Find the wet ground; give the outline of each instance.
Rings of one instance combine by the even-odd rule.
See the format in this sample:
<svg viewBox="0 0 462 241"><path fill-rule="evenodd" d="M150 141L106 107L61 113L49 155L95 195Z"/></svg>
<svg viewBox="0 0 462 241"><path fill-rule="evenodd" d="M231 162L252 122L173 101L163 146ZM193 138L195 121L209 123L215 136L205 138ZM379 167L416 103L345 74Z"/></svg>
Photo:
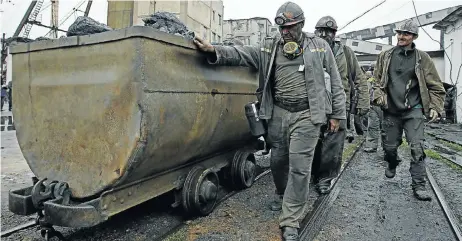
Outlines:
<svg viewBox="0 0 462 241"><path fill-rule="evenodd" d="M455 240L442 211L434 195L431 202L418 201L412 195L409 171L410 150L405 145L400 148L400 154L404 160L394 179L389 179L384 176L383 154L381 150L373 155L359 151L339 181L340 193L328 215L322 230L317 236L317 240ZM174 209L169 206L172 197L167 195L126 211L104 223L95 227L81 229L57 228L69 240L156 240L167 232L185 222L183 226L171 233L165 240L281 240L277 220L280 212L269 211L269 207L274 191L271 173L257 181L252 187L237 194L224 201L208 216L187 221L183 218L181 208ZM460 126L446 126L429 127L427 133L426 153L430 158L427 163L458 220L462 223L462 169L448 160L459 160L462 156L462 146L458 144ZM16 140L15 131L7 129L1 132L1 217L2 231L27 221L34 217L22 217L14 215L8 210L8 190L30 186L32 175L23 157ZM43 240L34 228L21 231L1 240ZM360 142L345 145L344 160L352 155ZM314 202L319 196L311 187L308 212L312 210ZM269 166L268 156L257 156L258 164L262 166ZM1 126L11 126L7 122ZM8 111L1 114L8 115Z"/></svg>
<svg viewBox="0 0 462 241"><path fill-rule="evenodd" d="M399 154L403 160L397 171L395 178L391 179L385 177L384 173L386 165L383 161L383 153L381 149L376 154L359 153L350 167L351 171L346 172L340 185L342 189L329 214L323 229L315 239L319 241L327 240L331 241L338 240L364 240L365 236L369 240L456 240L440 206L429 184L427 188L431 192L433 200L429 202L420 201L415 198L412 193L409 167L411 158L409 146L405 143L399 148ZM429 169L435 178L443 192L447 201L461 223L462 197L462 186L460 182L462 175L461 168L453 164L441 157L439 149L434 149L434 145L440 145L450 150L452 154L446 154L446 158L455 158L462 154L461 147L447 142L442 142L427 134L426 147L426 153L430 157L427 162ZM453 133L440 132L436 135L442 139L454 138ZM433 133L434 128L427 131Z"/></svg>

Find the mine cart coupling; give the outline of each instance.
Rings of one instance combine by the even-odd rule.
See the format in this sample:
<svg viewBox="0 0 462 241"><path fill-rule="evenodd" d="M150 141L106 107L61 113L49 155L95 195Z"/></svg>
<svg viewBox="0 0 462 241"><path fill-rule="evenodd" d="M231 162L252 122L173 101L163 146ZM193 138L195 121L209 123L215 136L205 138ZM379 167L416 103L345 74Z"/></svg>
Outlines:
<svg viewBox="0 0 462 241"><path fill-rule="evenodd" d="M21 230L35 226L39 226L38 228L45 239L48 240L54 237L64 240L63 235L54 229L52 222L48 219L44 213L46 204L50 202L58 203L61 205L69 205L70 201L70 191L69 186L66 182L54 181L47 181L47 178L40 179L34 178L33 179L34 186L13 191L10 191L9 207L12 212L23 215L29 215L36 212L37 216L35 220L15 227L2 233L1 236L6 237Z"/></svg>
<svg viewBox="0 0 462 241"><path fill-rule="evenodd" d="M44 184L47 178L45 178L40 180L33 186L31 194L32 202L37 209L43 209L43 203L46 201L53 200L60 201L60 203L64 205L69 204L70 192L68 184L64 182L52 181L47 184Z"/></svg>

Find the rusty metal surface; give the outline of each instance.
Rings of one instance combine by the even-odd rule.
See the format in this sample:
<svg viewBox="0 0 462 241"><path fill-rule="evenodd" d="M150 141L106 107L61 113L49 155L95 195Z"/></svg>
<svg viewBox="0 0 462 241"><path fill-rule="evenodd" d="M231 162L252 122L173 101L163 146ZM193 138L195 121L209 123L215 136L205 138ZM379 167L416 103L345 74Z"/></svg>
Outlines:
<svg viewBox="0 0 462 241"><path fill-rule="evenodd" d="M197 163L192 163L190 164L184 165L170 171L162 173L140 180L133 184L123 185L112 190L108 190L101 195L99 207L103 216L110 217L127 209L149 200L174 189L180 189L183 185L185 179L192 166ZM228 160L232 159L235 152L231 151L206 160L200 163L200 165L206 168L210 168L214 170L218 170L227 165Z"/></svg>
<svg viewBox="0 0 462 241"><path fill-rule="evenodd" d="M257 87L256 73L244 67L215 67L207 65L191 43L181 37L168 35L147 27L132 27L126 29L91 35L17 45L11 48L15 86L13 97L16 104L13 110L19 145L32 171L40 178L63 181L69 184L73 197L82 198L97 194L104 190L146 177L222 151L240 146L251 137L244 114L244 105L256 98L252 95Z"/></svg>

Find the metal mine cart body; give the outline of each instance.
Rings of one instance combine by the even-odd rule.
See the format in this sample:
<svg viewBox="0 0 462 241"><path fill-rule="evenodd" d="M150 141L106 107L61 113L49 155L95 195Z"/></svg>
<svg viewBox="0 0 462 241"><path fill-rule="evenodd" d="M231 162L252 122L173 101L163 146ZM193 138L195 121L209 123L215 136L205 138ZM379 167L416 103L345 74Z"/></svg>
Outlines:
<svg viewBox="0 0 462 241"><path fill-rule="evenodd" d="M21 215L28 215L38 212L46 224L70 227L86 227L95 225L122 211L173 190L179 194L176 204L181 205L189 212L205 215L212 211L215 203L218 183L218 170L228 170L229 176L236 188L245 188L252 185L255 170L254 147L258 140L250 133L244 110L246 104L256 99L254 94L257 87L256 71L243 67L212 66L206 63L204 56L199 53L191 41L147 27L138 26L98 34L19 44L11 47L15 87L13 96L15 104L13 112L19 145L28 164L35 175L34 186L9 192L9 207L12 212Z"/></svg>

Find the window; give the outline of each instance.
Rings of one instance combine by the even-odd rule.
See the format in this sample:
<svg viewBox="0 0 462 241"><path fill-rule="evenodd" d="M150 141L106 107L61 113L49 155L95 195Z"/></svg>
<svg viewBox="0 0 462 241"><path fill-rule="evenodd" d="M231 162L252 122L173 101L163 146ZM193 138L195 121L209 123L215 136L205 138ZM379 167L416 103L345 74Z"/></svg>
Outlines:
<svg viewBox="0 0 462 241"><path fill-rule="evenodd" d="M218 39L218 43L221 43L221 37L219 35L217 41Z"/></svg>
<svg viewBox="0 0 462 241"><path fill-rule="evenodd" d="M207 37L207 29L204 25L203 28L203 36L202 36L204 40L205 40L209 39Z"/></svg>
<svg viewBox="0 0 462 241"><path fill-rule="evenodd" d="M352 46L358 46L359 44L359 42L355 41L353 41L352 44Z"/></svg>
<svg viewBox="0 0 462 241"><path fill-rule="evenodd" d="M219 13L218 16L219 25L221 25L222 19L222 17Z"/></svg>
<svg viewBox="0 0 462 241"><path fill-rule="evenodd" d="M214 33L212 33L212 41L215 42L216 42L216 34Z"/></svg>
<svg viewBox="0 0 462 241"><path fill-rule="evenodd" d="M215 20L215 11L212 11L212 18L214 22Z"/></svg>
<svg viewBox="0 0 462 241"><path fill-rule="evenodd" d="M378 45L376 45L376 50L381 51L382 50L382 46Z"/></svg>

